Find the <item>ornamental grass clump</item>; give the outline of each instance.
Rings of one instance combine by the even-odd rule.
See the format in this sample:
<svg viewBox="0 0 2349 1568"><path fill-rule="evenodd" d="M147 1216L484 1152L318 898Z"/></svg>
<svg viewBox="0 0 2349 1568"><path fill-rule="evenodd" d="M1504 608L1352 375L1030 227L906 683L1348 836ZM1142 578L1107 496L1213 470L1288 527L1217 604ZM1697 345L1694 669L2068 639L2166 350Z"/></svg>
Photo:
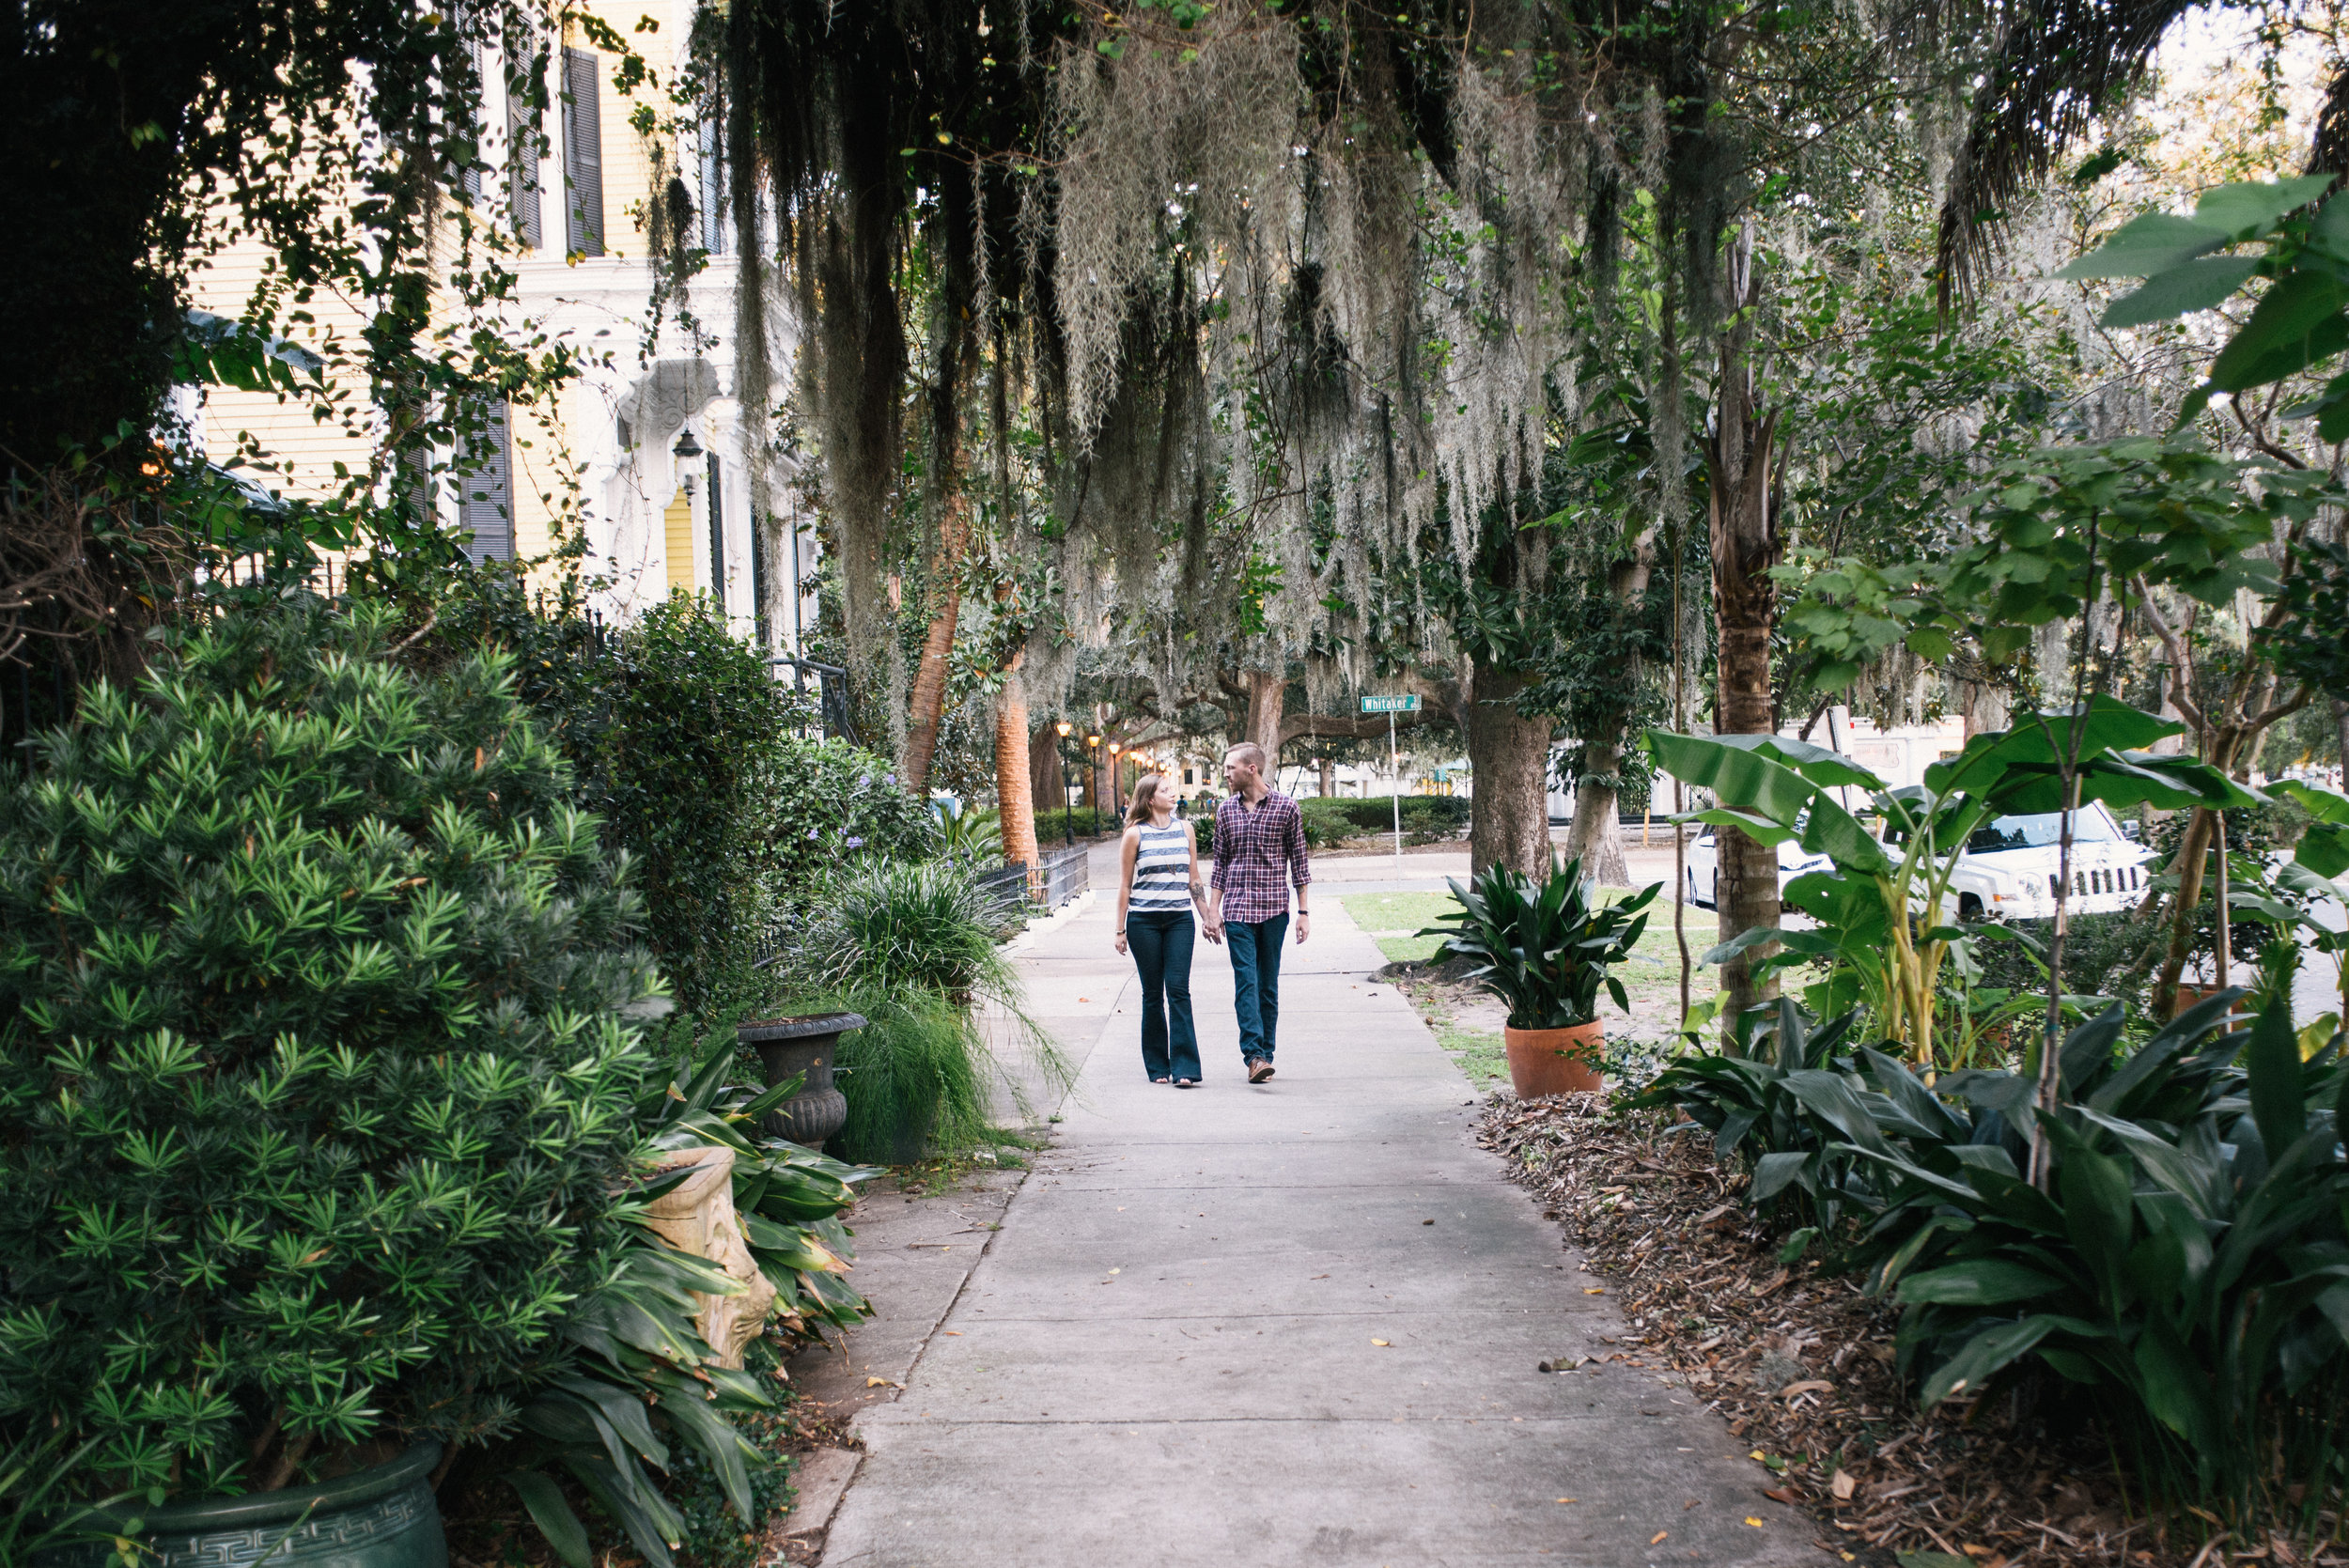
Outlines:
<svg viewBox="0 0 2349 1568"><path fill-rule="evenodd" d="M500 1436L567 1355L559 1330L575 1298L614 1272L627 1227L612 1222L640 1142L633 1108L654 1065L615 1011L656 986L622 863L569 799L569 772L517 699L507 659L479 652L421 675L390 660L384 615L303 598L174 632L139 685L90 688L72 723L36 738L27 770L0 784L0 1121L10 1198L0 1213L0 1449L36 1433L94 1443L74 1483L83 1497L134 1488L192 1495L274 1488L428 1437L453 1445Z"/></svg>
<svg viewBox="0 0 2349 1568"><path fill-rule="evenodd" d="M1065 1087L1074 1075L1051 1038L1024 1014L1024 988L995 943L996 916L968 865L948 859L915 862L868 859L854 863L821 885L813 902L817 909L791 955L795 1012L852 1011L871 1021L841 1038L835 1067L849 1116L833 1143L848 1158L908 1162L928 1150L953 1154L987 1140L994 1088L1001 1087L1024 1111L1027 1098L1020 1078L1006 1070L1003 1048L1016 1046L1046 1084Z"/></svg>

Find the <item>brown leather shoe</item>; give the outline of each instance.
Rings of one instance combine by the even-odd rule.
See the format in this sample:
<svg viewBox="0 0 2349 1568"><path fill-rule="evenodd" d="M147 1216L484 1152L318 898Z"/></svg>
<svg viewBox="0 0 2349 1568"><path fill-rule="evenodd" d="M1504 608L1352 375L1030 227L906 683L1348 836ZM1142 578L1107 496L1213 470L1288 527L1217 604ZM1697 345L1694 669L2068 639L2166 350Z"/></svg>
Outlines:
<svg viewBox="0 0 2349 1568"><path fill-rule="evenodd" d="M1272 1062L1268 1059L1258 1059L1250 1064L1248 1072L1249 1081L1252 1083L1260 1083L1271 1078L1275 1070Z"/></svg>

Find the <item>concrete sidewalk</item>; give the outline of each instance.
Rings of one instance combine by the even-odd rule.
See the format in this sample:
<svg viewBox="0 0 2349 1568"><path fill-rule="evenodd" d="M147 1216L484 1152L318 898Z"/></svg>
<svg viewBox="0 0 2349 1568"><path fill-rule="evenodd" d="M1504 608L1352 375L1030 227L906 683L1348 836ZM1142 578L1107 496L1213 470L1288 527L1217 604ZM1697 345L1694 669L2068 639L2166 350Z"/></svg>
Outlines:
<svg viewBox="0 0 2349 1568"><path fill-rule="evenodd" d="M1770 1478L1684 1389L1620 1362L1568 1376L1537 1372L1544 1358L1606 1352L1622 1321L1493 1157L1473 1146L1469 1089L1402 997L1366 978L1383 959L1326 896L1310 943L1286 955L1277 1078L1253 1088L1240 1075L1223 952L1202 941L1193 973L1207 1082L1190 1093L1148 1084L1141 1069L1133 969L1111 950L1108 899L1018 956L1037 1016L1082 1065L1053 1146L1018 1186L974 1262L958 1257L921 1330L891 1312L889 1371L851 1426L865 1451L831 1521L821 1561L835 1568L1038 1568L1065 1564L1771 1564L1826 1562L1808 1520L1761 1496Z"/></svg>

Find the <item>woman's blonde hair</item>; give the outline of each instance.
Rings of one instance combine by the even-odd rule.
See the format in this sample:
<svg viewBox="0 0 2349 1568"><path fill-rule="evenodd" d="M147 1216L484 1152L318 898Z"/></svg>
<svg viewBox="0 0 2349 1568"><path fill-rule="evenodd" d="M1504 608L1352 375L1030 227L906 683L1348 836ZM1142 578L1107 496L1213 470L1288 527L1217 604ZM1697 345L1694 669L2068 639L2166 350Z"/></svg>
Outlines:
<svg viewBox="0 0 2349 1568"><path fill-rule="evenodd" d="M1162 775L1154 772L1145 774L1137 780L1127 815L1127 820L1129 825L1146 824L1152 816L1150 804L1162 782Z"/></svg>

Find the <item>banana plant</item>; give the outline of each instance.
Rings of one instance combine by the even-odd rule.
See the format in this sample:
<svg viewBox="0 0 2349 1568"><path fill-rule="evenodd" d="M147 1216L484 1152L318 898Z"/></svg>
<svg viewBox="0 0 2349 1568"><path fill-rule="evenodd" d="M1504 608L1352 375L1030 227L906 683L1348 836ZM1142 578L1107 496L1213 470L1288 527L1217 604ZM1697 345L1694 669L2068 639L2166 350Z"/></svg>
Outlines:
<svg viewBox="0 0 2349 1568"><path fill-rule="evenodd" d="M2054 813L2099 800L2114 808L2256 805L2258 800L2207 765L2142 749L2184 729L2099 694L2079 709L2031 716L2009 731L1979 734L1957 754L1929 766L1922 785L1894 786L1836 752L1772 735L1690 736L1650 729L1645 741L1662 770L1713 795L1717 805L1675 819L1735 828L1767 845L1795 840L1809 853L1828 856L1836 871L1796 879L1787 895L1821 922L1818 933L1765 926L1738 934L1704 955L1711 964L1766 941L1830 957L1852 970L1880 1035L1900 1041L1910 1062L1936 1066L1935 1032L1941 967L1966 930L1941 918L1949 886L1974 828L1999 815ZM2062 775L2079 724L2076 792L2066 800ZM1853 789L1866 797L1862 813L1882 825L1881 838L1841 798Z"/></svg>
<svg viewBox="0 0 2349 1568"><path fill-rule="evenodd" d="M672 1445L688 1444L707 1461L737 1514L753 1529L748 1463L760 1457L727 1417L773 1407L757 1375L723 1367L694 1324L698 1296L733 1296L747 1288L716 1265L669 1247L643 1221L644 1208L705 1167L690 1165L665 1171L643 1186L621 1218L634 1225L610 1276L580 1301L564 1326L572 1363L521 1411L521 1424L622 1527L651 1568L671 1568L685 1525L655 1477L670 1468ZM752 1258L774 1291L783 1326L801 1334L848 1327L871 1310L846 1279L854 1248L838 1215L878 1170L849 1166L785 1141L754 1136L764 1116L799 1090L797 1078L756 1093L728 1082L739 1067L731 1035L715 1042L697 1070L648 1094L637 1111L646 1157L691 1148L723 1148L735 1155L732 1196ZM543 1464L507 1474L546 1540L570 1568L589 1568L592 1554L585 1528Z"/></svg>

